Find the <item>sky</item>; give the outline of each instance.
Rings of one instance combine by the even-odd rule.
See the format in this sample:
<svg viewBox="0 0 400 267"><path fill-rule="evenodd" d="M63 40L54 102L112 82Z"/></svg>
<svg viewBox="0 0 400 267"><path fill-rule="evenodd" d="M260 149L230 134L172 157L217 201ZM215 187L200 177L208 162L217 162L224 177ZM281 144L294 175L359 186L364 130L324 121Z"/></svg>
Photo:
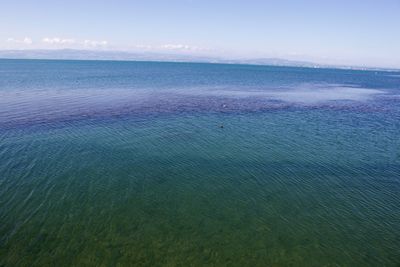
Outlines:
<svg viewBox="0 0 400 267"><path fill-rule="evenodd" d="M226 58L279 58L308 61L327 64L400 68L400 0L277 0L273 1L247 0L97 0L0 0L0 49L56 49L71 48L75 49L173 53L202 56L216 56Z"/></svg>

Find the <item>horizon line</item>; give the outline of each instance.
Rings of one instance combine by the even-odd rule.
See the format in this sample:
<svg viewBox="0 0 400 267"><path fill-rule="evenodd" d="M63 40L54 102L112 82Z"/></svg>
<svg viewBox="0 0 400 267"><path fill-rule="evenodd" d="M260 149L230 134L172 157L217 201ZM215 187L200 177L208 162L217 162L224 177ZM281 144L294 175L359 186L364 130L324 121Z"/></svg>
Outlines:
<svg viewBox="0 0 400 267"><path fill-rule="evenodd" d="M321 69L333 69L371 71L400 71L400 67L380 67L371 65L365 66L346 64L339 64L319 63L307 60L294 60L281 57L220 57L209 55L202 55L175 53L171 52L170 53L159 51L138 51L116 50L74 49L76 48L62 48L50 49L39 48L35 49L0 49L0 53L27 52L58 52L63 51L78 52L82 52L81 58L76 55L48 55L15 55L14 57L11 55L6 56L0 54L0 59L5 60L48 60L93 61L105 61L138 62L182 63L213 64L245 65L262 66L285 67ZM104 54L105 58L101 58L101 54L118 53L134 56L144 56L148 55L159 56L166 56L173 57L168 59L158 58L108 58ZM95 55L84 55L85 52L98 53ZM254 61L276 61L278 62L256 62Z"/></svg>

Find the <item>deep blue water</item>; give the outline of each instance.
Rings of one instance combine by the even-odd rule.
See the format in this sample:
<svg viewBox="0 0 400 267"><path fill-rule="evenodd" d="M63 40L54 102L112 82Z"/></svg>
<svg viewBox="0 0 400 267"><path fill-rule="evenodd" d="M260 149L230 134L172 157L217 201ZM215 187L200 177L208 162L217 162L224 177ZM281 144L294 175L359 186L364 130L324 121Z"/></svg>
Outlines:
<svg viewBox="0 0 400 267"><path fill-rule="evenodd" d="M0 60L0 266L118 266L208 266L399 266L400 256L400 72L323 69L238 65L141 62L17 60Z"/></svg>

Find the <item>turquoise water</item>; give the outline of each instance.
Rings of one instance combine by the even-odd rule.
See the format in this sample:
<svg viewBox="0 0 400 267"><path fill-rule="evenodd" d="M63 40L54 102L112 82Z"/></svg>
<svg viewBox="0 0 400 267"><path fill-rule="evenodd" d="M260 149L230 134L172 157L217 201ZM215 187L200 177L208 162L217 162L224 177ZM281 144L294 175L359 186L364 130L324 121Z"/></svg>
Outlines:
<svg viewBox="0 0 400 267"><path fill-rule="evenodd" d="M0 266L399 266L400 255L400 72L383 72L209 64L79 61L0 60Z"/></svg>

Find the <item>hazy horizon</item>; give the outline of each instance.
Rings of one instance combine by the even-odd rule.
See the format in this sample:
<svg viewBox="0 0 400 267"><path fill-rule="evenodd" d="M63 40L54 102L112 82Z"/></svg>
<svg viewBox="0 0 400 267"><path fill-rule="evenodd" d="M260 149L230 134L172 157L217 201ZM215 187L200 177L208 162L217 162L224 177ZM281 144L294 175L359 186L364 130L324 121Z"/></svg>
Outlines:
<svg viewBox="0 0 400 267"><path fill-rule="evenodd" d="M323 3L312 0L304 0L293 3L255 1L250 4L244 1L221 1L217 2L189 0L159 1L121 1L116 4L105 1L38 1L34 3L26 0L2 2L0 23L7 26L0 33L0 50L65 49L73 49L93 51L121 51L133 53L152 53L175 54L190 57L217 57L225 59L255 58L277 58L322 64L388 68L400 68L400 36L397 27L400 23L400 2L396 0L374 1L336 1L332 3Z"/></svg>
<svg viewBox="0 0 400 267"><path fill-rule="evenodd" d="M330 68L364 70L391 70L396 71L400 70L400 66L388 67L376 65L361 65L333 63L326 63L309 60L302 60L290 59L282 57L262 57L258 58L254 57L236 57L209 55L185 54L177 52L147 51L111 50L96 50L84 49L64 48L54 49L14 49L0 50L0 59L33 60L85 60L89 61L93 60L110 61L147 61L166 62L197 63L220 64L240 64L253 65L276 66L302 67L315 68Z"/></svg>

